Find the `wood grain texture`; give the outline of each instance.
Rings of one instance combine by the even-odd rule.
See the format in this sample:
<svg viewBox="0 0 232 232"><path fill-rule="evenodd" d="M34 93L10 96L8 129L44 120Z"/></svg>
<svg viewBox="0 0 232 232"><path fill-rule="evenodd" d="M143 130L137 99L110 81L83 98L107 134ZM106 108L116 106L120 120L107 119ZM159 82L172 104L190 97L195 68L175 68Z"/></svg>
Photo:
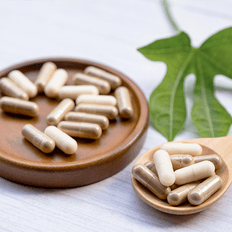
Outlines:
<svg viewBox="0 0 232 232"><path fill-rule="evenodd" d="M96 61L120 71L130 78L141 88L147 99L154 88L159 85L166 72L166 65L160 62L152 62L144 58L136 49L155 40L171 36L175 34L166 17L160 1L156 0L102 0L50 1L44 0L24 1L26 0L10 1L0 0L1 11L0 18L0 71L16 63L43 57L70 57ZM182 216L163 213L151 207L139 199L132 188L130 177L133 162L120 172L110 178L88 186L69 189L42 189L23 186L0 178L0 230L6 232L23 232L27 231L38 232L50 231L55 232L98 231L102 232L115 231L137 232L144 231L149 232L160 231L171 232L175 231L182 232L190 231L199 232L205 231L216 232L220 231L231 232L232 226L232 186L227 190L223 197L205 211L191 215ZM200 1L170 0L172 12L180 28L190 35L193 46L198 46L208 37L217 31L231 25L231 10L232 4L231 0L214 1L210 0ZM166 142L165 138L153 128L150 123L144 145L134 162L144 153L150 149ZM216 88L216 96L226 109L232 114L231 100L232 94L228 84L222 76L218 76L218 81L224 88ZM176 137L176 141L191 139L199 137L188 116L182 132ZM193 100L194 77L189 76L185 84L186 102L189 116ZM232 135L231 129L228 135Z"/></svg>

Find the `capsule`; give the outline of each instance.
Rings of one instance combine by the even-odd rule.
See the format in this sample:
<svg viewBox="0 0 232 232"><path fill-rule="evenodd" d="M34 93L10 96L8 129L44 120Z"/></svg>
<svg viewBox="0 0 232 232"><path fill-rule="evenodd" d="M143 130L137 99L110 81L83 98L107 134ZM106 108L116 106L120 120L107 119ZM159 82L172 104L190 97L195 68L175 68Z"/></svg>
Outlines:
<svg viewBox="0 0 232 232"><path fill-rule="evenodd" d="M170 192L167 197L167 200L170 205L176 206L186 201L187 201L187 197L189 192L194 189L198 184L199 186L199 182L193 182L179 187Z"/></svg>
<svg viewBox="0 0 232 232"><path fill-rule="evenodd" d="M53 74L49 81L48 82L44 89L44 92L47 97L54 98L58 97L59 92L62 86L67 82L68 78L68 73L63 69L57 69Z"/></svg>
<svg viewBox="0 0 232 232"><path fill-rule="evenodd" d="M53 62L47 62L43 64L37 77L35 81L35 85L37 86L38 92L43 92L44 89L49 80L52 76L55 71L56 71L57 67Z"/></svg>
<svg viewBox="0 0 232 232"><path fill-rule="evenodd" d="M91 96L92 94L95 98L99 93L99 92L98 88L92 85L82 85L78 86L65 86L61 87L61 88L59 92L59 97L60 99L69 98L75 100L76 100L77 97L83 94L89 94Z"/></svg>
<svg viewBox="0 0 232 232"><path fill-rule="evenodd" d="M157 176L158 176L158 174L156 170L155 164L153 162L149 161L145 163L144 166L146 167L151 171ZM175 183L173 184L170 186L169 186L171 190L173 190L177 188L179 186L177 185Z"/></svg>
<svg viewBox="0 0 232 232"><path fill-rule="evenodd" d="M196 164L197 163L207 160L210 161L214 164L215 168L216 169L217 169L221 166L222 160L220 156L216 154L208 154L210 155L198 156L193 157Z"/></svg>
<svg viewBox="0 0 232 232"><path fill-rule="evenodd" d="M5 112L7 112L15 114L24 115L34 117L38 115L39 108L37 104L33 102L19 99L15 98L7 97L3 97L0 99L0 103L1 109Z"/></svg>
<svg viewBox="0 0 232 232"><path fill-rule="evenodd" d="M119 113L122 118L131 118L133 115L134 111L132 105L131 99L129 91L126 87L122 86L120 87L118 87L115 91L115 96L117 100L118 110L119 108Z"/></svg>
<svg viewBox="0 0 232 232"><path fill-rule="evenodd" d="M91 123L77 122L63 121L58 124L58 128L69 135L75 137L91 139L99 139L102 133L101 127L99 125Z"/></svg>
<svg viewBox="0 0 232 232"><path fill-rule="evenodd" d="M162 150L159 150L155 152L153 156L153 161L155 165L158 175L159 178L161 183L166 186L171 186L175 181L175 176L172 165L169 155L166 151Z"/></svg>
<svg viewBox="0 0 232 232"><path fill-rule="evenodd" d="M222 184L222 180L221 179L218 175L215 175L210 177L201 183L195 188L190 192L188 194L188 201L193 205L199 205L209 198L212 195L220 188Z"/></svg>
<svg viewBox="0 0 232 232"><path fill-rule="evenodd" d="M23 127L22 132L23 136L36 147L41 150L41 151L45 153L49 153L53 151L55 148L55 143L52 139L42 132L33 126L29 124L28 124Z"/></svg>
<svg viewBox="0 0 232 232"><path fill-rule="evenodd" d="M0 89L3 94L10 97L17 98L24 100L29 100L29 97L27 93L13 82L11 79L4 77L0 79Z"/></svg>
<svg viewBox="0 0 232 232"><path fill-rule="evenodd" d="M188 154L193 156L197 155L201 155L202 153L202 148L199 144L193 143L166 143L161 146L160 149L167 151L170 155L175 154Z"/></svg>
<svg viewBox="0 0 232 232"><path fill-rule="evenodd" d="M8 75L9 78L17 85L22 89L28 94L29 98L32 98L36 96L38 92L37 89L36 85L29 80L29 78L24 75L21 71L17 70L12 70Z"/></svg>
<svg viewBox="0 0 232 232"><path fill-rule="evenodd" d="M67 134L62 131L56 127L54 126L49 126L45 129L44 133L48 136L54 140L56 146L65 153L67 154L71 154L75 153L78 147L77 142Z"/></svg>
<svg viewBox="0 0 232 232"><path fill-rule="evenodd" d="M119 77L115 75L98 68L91 66L87 66L89 67L85 68L84 73L89 74L87 75L95 76L104 80L108 81L110 84L112 89L115 89L122 84L122 82L120 78Z"/></svg>
<svg viewBox="0 0 232 232"><path fill-rule="evenodd" d="M147 188L154 194L159 198L163 200L167 198L167 196L171 190L169 187L163 186L160 182L158 177L146 167L142 165L138 164L134 166L132 170L132 174L134 178Z"/></svg>
<svg viewBox="0 0 232 232"><path fill-rule="evenodd" d="M73 109L75 105L73 101L73 100L66 98L67 99L63 99L48 115L46 119L46 121L48 125L52 125L56 126L65 116L67 113Z"/></svg>
<svg viewBox="0 0 232 232"><path fill-rule="evenodd" d="M172 164L174 170L175 170L191 165L195 163L194 159L191 155L187 155L177 154L175 155L170 155L170 157Z"/></svg>
<svg viewBox="0 0 232 232"><path fill-rule="evenodd" d="M174 182L178 185L182 185L191 182L203 179L211 176L214 175L215 167L213 163L209 161L202 161L202 162L194 164L193 165L182 168L175 171L176 181Z"/></svg>
<svg viewBox="0 0 232 232"><path fill-rule="evenodd" d="M90 104L105 105L109 105L116 106L117 102L116 98L112 96L99 95L97 96L84 94L77 97L76 102L77 106L79 104Z"/></svg>
<svg viewBox="0 0 232 232"><path fill-rule="evenodd" d="M111 88L109 82L102 80L98 78L81 73L78 73L74 75L73 79L73 83L79 85L92 85L96 86L99 90L99 93L102 94L108 94L110 92Z"/></svg>
<svg viewBox="0 0 232 232"><path fill-rule="evenodd" d="M80 122L84 122L98 124L101 128L103 130L107 129L109 125L109 121L108 118L102 115L98 115L85 113L81 112L68 112L65 116L65 120L67 121Z"/></svg>
<svg viewBox="0 0 232 232"><path fill-rule="evenodd" d="M104 105L86 104L81 104L75 107L75 109L76 112L84 112L92 114L104 115L105 116L111 120L112 120L116 118L118 114L118 111L116 107L108 105Z"/></svg>

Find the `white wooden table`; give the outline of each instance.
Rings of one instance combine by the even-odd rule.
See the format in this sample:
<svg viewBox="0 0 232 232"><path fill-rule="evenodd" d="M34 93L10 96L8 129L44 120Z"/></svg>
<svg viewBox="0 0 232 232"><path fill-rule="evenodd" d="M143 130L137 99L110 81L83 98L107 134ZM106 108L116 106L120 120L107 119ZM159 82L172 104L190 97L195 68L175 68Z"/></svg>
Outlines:
<svg viewBox="0 0 232 232"><path fill-rule="evenodd" d="M40 1L0 0L0 70L17 63L32 59L47 57L70 57L87 59L108 65L124 73L140 86L147 99L152 91L161 81L166 71L166 65L160 62L152 62L143 57L136 49L158 39L171 36L175 33L166 17L161 2L157 0L112 0ZM175 216L162 213L148 206L137 197L132 188L130 178L130 173L135 159L131 164L114 176L98 183L83 187L62 190L44 189L23 186L0 178L0 231L33 231L65 232L78 231L208 231L232 231L232 188L230 188L220 200L204 212L187 216ZM208 37L221 29L231 26L232 18L232 2L228 0L219 1L213 0L197 1L171 0L170 5L170 10L181 29L188 33L194 46L198 46ZM216 79L216 95L225 108L232 114L232 88L224 88L232 85L232 81L219 75ZM150 125L146 141L137 158L147 150L166 141L167 140ZM191 139L199 136L188 117L183 131L177 136L175 140ZM187 107L189 112L192 105L194 77L190 75L185 84L187 91ZM232 129L228 134L232 135Z"/></svg>

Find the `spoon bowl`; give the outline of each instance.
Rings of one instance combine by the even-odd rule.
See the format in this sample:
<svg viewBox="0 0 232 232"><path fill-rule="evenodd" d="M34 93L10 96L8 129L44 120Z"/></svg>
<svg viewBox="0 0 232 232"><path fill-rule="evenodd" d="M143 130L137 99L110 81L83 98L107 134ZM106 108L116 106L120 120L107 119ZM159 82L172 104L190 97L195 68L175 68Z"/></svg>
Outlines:
<svg viewBox="0 0 232 232"><path fill-rule="evenodd" d="M208 199L200 205L196 206L191 205L188 201L183 203L178 206L170 206L166 200L161 200L141 184L131 175L131 179L133 188L139 198L149 205L156 209L166 213L180 215L185 215L192 214L203 211L209 207L218 200L219 200L226 191L230 185L232 180L232 145L231 147L232 136L227 137L213 138L206 138L181 141L187 143L197 143L201 145L203 149L202 155L212 154L213 153L219 155L222 159L222 163L220 168L216 170L216 174L220 176L222 180L222 184L221 188ZM160 145L151 149L146 152L137 160L135 164L144 164L148 161L153 161L153 155L156 151L160 149L161 145Z"/></svg>

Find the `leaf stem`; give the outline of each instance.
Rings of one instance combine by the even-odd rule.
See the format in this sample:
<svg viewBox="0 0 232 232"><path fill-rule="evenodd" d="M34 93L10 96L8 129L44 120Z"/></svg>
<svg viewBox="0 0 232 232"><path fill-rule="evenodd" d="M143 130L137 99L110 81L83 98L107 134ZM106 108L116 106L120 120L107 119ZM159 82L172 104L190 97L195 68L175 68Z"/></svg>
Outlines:
<svg viewBox="0 0 232 232"><path fill-rule="evenodd" d="M165 10L166 16L167 14L168 19L175 31L177 31L179 33L181 31L175 22L170 12L169 7L167 0L163 0L163 5Z"/></svg>

